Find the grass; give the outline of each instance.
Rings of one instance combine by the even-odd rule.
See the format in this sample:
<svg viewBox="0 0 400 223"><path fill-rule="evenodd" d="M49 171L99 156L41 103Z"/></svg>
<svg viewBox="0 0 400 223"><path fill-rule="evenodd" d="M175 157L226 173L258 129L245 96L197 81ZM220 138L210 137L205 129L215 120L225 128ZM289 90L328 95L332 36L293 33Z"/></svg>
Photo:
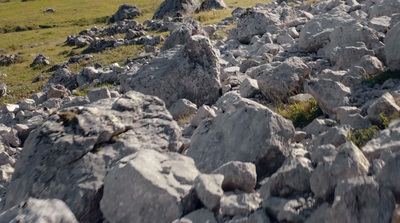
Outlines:
<svg viewBox="0 0 400 223"><path fill-rule="evenodd" d="M0 104L15 102L28 97L35 92L39 92L51 74L45 72L51 66L32 69L29 66L35 58L33 54L41 54L50 57L52 65L67 61L71 55L80 55L84 49L79 49L72 46L65 45L65 41L70 34L78 34L81 30L93 27L95 25L99 27L107 25L108 18L113 15L121 4L130 4L137 5L144 14L136 19L141 22L151 18L163 0L111 0L103 1L81 0L41 0L22 2L18 0L0 1L0 49L6 50L6 54L20 54L22 62L8 66L0 66L0 72L9 75L5 77L0 77L0 82L6 84L10 93L9 97L0 98ZM100 53L90 53L96 57L92 60L70 66L71 70L77 72L85 66L96 62L106 66L116 62L121 64L128 59L132 59L144 51L143 46L125 46L114 49L106 50ZM231 12L237 7L250 7L259 2L267 3L272 0L225 0L229 9L186 15L199 20L206 24L212 24L220 22L223 18L231 16ZM45 75L45 79L36 83L31 82L37 75ZM42 13L47 8L54 8L56 13ZM220 30L219 35L226 36L226 30ZM38 46L30 47L26 46L35 42ZM168 33L147 33L150 34L165 35ZM116 39L124 37L116 35Z"/></svg>
<svg viewBox="0 0 400 223"><path fill-rule="evenodd" d="M394 79L400 79L400 72L398 71L387 71L380 74L368 77L365 82L369 85L372 86L376 85L374 84L379 84L381 85L386 81L393 78Z"/></svg>
<svg viewBox="0 0 400 223"><path fill-rule="evenodd" d="M107 87L109 88L115 85L111 83L100 83L102 84L98 84L94 86L89 86L82 89L76 90L73 91L73 95L76 96L85 96L87 95L87 91L94 88Z"/></svg>
<svg viewBox="0 0 400 223"><path fill-rule="evenodd" d="M283 105L285 104L278 105L276 109L277 113L288 119L292 121L294 126L302 128L306 126L310 123L316 118L324 114L318 105L315 99L311 99L311 100L304 102L296 103L288 105Z"/></svg>

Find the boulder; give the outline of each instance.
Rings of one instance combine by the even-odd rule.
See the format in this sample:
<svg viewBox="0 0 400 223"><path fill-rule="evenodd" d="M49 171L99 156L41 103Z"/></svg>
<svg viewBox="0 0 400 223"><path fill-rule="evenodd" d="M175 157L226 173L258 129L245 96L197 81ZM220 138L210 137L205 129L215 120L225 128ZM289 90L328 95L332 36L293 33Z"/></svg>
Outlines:
<svg viewBox="0 0 400 223"><path fill-rule="evenodd" d="M87 96L89 99L91 103L98 101L98 100L111 98L111 95L109 90L108 87L103 87L99 88L95 88L87 90Z"/></svg>
<svg viewBox="0 0 400 223"><path fill-rule="evenodd" d="M256 172L256 166L252 163L248 163L236 161L232 161L223 165L217 169L212 173L217 174L221 174L225 177L222 183L222 187L224 191L236 190L237 189L247 192L251 193L255 189L257 177Z"/></svg>
<svg viewBox="0 0 400 223"><path fill-rule="evenodd" d="M400 196L400 180L399 182L400 176L399 171L398 171L400 167L400 154L398 153L397 153L388 158L386 162L381 171L377 174L376 178L379 183L382 187L384 187L388 188L393 192L397 200Z"/></svg>
<svg viewBox="0 0 400 223"><path fill-rule="evenodd" d="M197 106L193 103L186 99L180 99L172 105L168 110L174 119L175 120L181 119L182 118L191 117L195 115L197 111Z"/></svg>
<svg viewBox="0 0 400 223"><path fill-rule="evenodd" d="M354 65L356 65L356 61L359 61L362 57L366 55L370 56L374 55L374 51L367 48L363 42L357 42L356 44L349 46L336 47L331 50L329 54L329 58L332 65L337 67L342 70L345 70L350 68Z"/></svg>
<svg viewBox="0 0 400 223"><path fill-rule="evenodd" d="M261 203L262 199L260 198L258 193L242 193L238 194L230 193L226 193L221 199L221 206L220 210L223 215L232 216L238 215L243 216L247 216L259 208Z"/></svg>
<svg viewBox="0 0 400 223"><path fill-rule="evenodd" d="M200 106L203 104L212 104L218 99L220 86L219 75L220 66L219 63L219 57L217 53L214 49L209 39L203 36L195 35L188 41L186 45L180 48L175 48L165 51L155 58L148 64L144 66L138 71L136 75L128 75L126 80L121 82L122 87L125 91L132 90L138 91L145 94L154 95L160 97L165 103L168 108L180 98L185 98Z"/></svg>
<svg viewBox="0 0 400 223"><path fill-rule="evenodd" d="M368 75L374 76L380 74L384 72L384 67L382 62L376 57L368 55L364 55L360 60L357 65L363 68Z"/></svg>
<svg viewBox="0 0 400 223"><path fill-rule="evenodd" d="M39 54L34 60L30 66L33 67L35 67L39 65L42 66L46 66L50 65L50 61L49 57L47 57L41 54Z"/></svg>
<svg viewBox="0 0 400 223"><path fill-rule="evenodd" d="M335 187L343 180L353 177L362 176L367 176L370 164L369 162L360 150L352 142L348 142L340 146L337 150L338 154L334 157L331 157L331 159L324 159L322 163L321 161L313 172L310 179L310 186L313 193L318 197L323 199L327 199L334 191Z"/></svg>
<svg viewBox="0 0 400 223"><path fill-rule="evenodd" d="M294 136L294 128L291 122L278 115L262 105L247 99L241 98L238 94L229 92L218 100L217 105L221 113L213 119L204 120L201 124L195 131L191 139L191 145L188 151L187 155L195 160L196 165L199 170L206 173L210 173L229 161L233 161L250 162L256 165L258 179L269 176L277 170L282 164L285 158L290 153L290 149L289 145Z"/></svg>
<svg viewBox="0 0 400 223"><path fill-rule="evenodd" d="M36 109L36 102L32 99L26 99L22 100L19 104L19 108L22 110L25 110L32 111Z"/></svg>
<svg viewBox="0 0 400 223"><path fill-rule="evenodd" d="M238 21L237 27L235 31L237 32L237 38L240 42L244 44L248 44L251 42L251 38L256 35L262 35L267 32L270 27L268 26L279 26L280 24L279 16L276 14L262 10L256 9L248 9L245 13L241 15Z"/></svg>
<svg viewBox="0 0 400 223"><path fill-rule="evenodd" d="M390 93L385 93L379 98L374 101L370 106L367 111L368 113L368 117L371 121L371 122L379 124L383 124L382 116L383 114L386 118L390 118L393 114L398 113L400 112L400 108L396 103L395 99L393 97Z"/></svg>
<svg viewBox="0 0 400 223"><path fill-rule="evenodd" d="M199 199L204 205L207 208L212 211L215 211L219 209L220 201L223 194L222 185L223 179L224 181L224 176L220 174L199 174L194 181L194 188Z"/></svg>
<svg viewBox="0 0 400 223"><path fill-rule="evenodd" d="M396 71L400 70L400 58L399 41L398 41L400 37L400 23L396 23L398 24L396 25L389 30L386 36L385 41L385 48L386 62L390 70L395 71Z"/></svg>
<svg viewBox="0 0 400 223"><path fill-rule="evenodd" d="M216 116L216 114L213 108L210 108L210 107L206 105L202 105L197 111L195 115L192 119L190 123L194 126L196 127L200 125L203 120L208 118L212 118Z"/></svg>
<svg viewBox="0 0 400 223"><path fill-rule="evenodd" d="M122 158L143 149L178 151L182 144L180 129L166 109L164 103L159 99L153 96L148 96L135 92L129 92L119 98L106 99L79 107L71 107L57 112L44 121L37 129L29 134L15 167L13 178L8 188L5 203L5 210L31 197L43 199L54 198L63 200L70 208L80 222L96 222L103 217L99 209L99 202L103 195L103 183L106 173Z"/></svg>
<svg viewBox="0 0 400 223"><path fill-rule="evenodd" d="M90 44L93 40L93 38L89 36L83 35L79 35L75 37L74 41L74 45L80 48L82 48Z"/></svg>
<svg viewBox="0 0 400 223"><path fill-rule="evenodd" d="M120 5L118 10L110 19L110 23L112 23L124 20L125 19L132 19L140 15L142 15L142 11L136 6L132 5L125 4L121 5Z"/></svg>
<svg viewBox="0 0 400 223"><path fill-rule="evenodd" d="M280 169L270 177L266 183L261 186L260 192L262 197L272 196L283 197L287 197L295 194L300 195L305 192L310 192L310 180L309 180L314 169L310 160L306 158L302 157L288 157L285 161Z"/></svg>
<svg viewBox="0 0 400 223"><path fill-rule="evenodd" d="M186 213L192 211L191 201L193 202L190 191L195 181L195 177L199 174L192 159L177 153L162 153L152 150L143 150L124 158L111 170L108 173L104 180L104 193L100 203L101 210L106 220L110 222L162 222L169 223Z"/></svg>
<svg viewBox="0 0 400 223"><path fill-rule="evenodd" d="M161 4L153 16L153 19L162 19L166 16L168 16L172 17L177 13L184 14L188 14L196 12L200 7L200 1L198 0L165 0L165 1L161 3Z"/></svg>
<svg viewBox="0 0 400 223"><path fill-rule="evenodd" d="M179 219L172 222L173 223L217 223L217 222L214 216L214 213L208 210L203 208L192 212L185 216Z"/></svg>
<svg viewBox="0 0 400 223"><path fill-rule="evenodd" d="M314 80L307 83L305 88L314 98L318 103L324 113L328 115L334 115L334 109L338 107L345 106L349 105L349 100L348 96L350 96L351 92L350 88L346 87L342 83L330 80L324 79L319 80Z"/></svg>
<svg viewBox="0 0 400 223"><path fill-rule="evenodd" d="M40 222L63 223L78 223L78 222L74 215L66 204L62 201L58 199L48 199L40 200L42 199L29 198L29 199L18 204L6 211L0 214L0 222L16 222L33 223Z"/></svg>
<svg viewBox="0 0 400 223"><path fill-rule="evenodd" d="M200 11L204 11L217 10L226 9L227 7L224 1L225 0L207 0L203 1L200 7Z"/></svg>
<svg viewBox="0 0 400 223"><path fill-rule="evenodd" d="M241 84L239 90L241 97L247 98L251 98L255 96L256 94L260 92L257 80L249 78L245 78Z"/></svg>
<svg viewBox="0 0 400 223"><path fill-rule="evenodd" d="M8 91L7 90L7 85L3 83L0 83L0 98L5 96L5 94L6 96Z"/></svg>
<svg viewBox="0 0 400 223"><path fill-rule="evenodd" d="M195 20L191 20L178 26L177 28L173 29L170 35L165 41L162 47L161 46L161 51L164 51L172 48L178 45L184 45L191 40L191 36L195 35L199 35L208 36L208 35L204 29L202 28L201 23Z"/></svg>
<svg viewBox="0 0 400 223"><path fill-rule="evenodd" d="M380 16L382 17L378 17L372 18L369 22L369 27L373 28L374 29L379 32L385 33L389 30L391 18L387 16Z"/></svg>
<svg viewBox="0 0 400 223"><path fill-rule="evenodd" d="M95 79L99 79L101 75L101 69L97 69L94 67L85 67L80 71L76 77L76 81L79 87L86 86L84 85L91 84Z"/></svg>
<svg viewBox="0 0 400 223"><path fill-rule="evenodd" d="M262 94L268 99L273 102L286 101L289 96L295 95L301 92L302 87L305 80L310 78L311 68L304 63L300 58L296 57L291 57L283 62L283 63L270 70L265 70L257 79L259 88Z"/></svg>
<svg viewBox="0 0 400 223"><path fill-rule="evenodd" d="M78 85L77 80L77 75L68 69L63 68L58 70L51 76L46 85L47 87L58 84L63 85L66 89L71 90L75 89Z"/></svg>

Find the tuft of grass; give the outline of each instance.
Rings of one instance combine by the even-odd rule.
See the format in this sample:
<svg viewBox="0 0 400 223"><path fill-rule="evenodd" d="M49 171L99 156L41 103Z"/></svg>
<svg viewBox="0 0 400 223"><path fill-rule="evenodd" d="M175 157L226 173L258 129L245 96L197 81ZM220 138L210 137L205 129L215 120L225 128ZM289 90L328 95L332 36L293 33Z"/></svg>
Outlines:
<svg viewBox="0 0 400 223"><path fill-rule="evenodd" d="M387 71L380 74L372 76L366 78L365 82L369 85L374 86L372 85L378 84L382 85L384 82L390 79L400 79L400 71Z"/></svg>
<svg viewBox="0 0 400 223"><path fill-rule="evenodd" d="M364 145L379 134L380 129L377 125L373 125L372 127L365 129L361 129L353 131L351 131L348 137L348 139L352 141L354 144L360 148L364 146Z"/></svg>
<svg viewBox="0 0 400 223"><path fill-rule="evenodd" d="M288 119L292 121L294 126L302 128L306 126L310 123L316 118L322 115L323 115L323 113L316 100L312 99L306 102L295 103L290 105L281 105L277 106L276 111L277 109L277 113Z"/></svg>
<svg viewBox="0 0 400 223"><path fill-rule="evenodd" d="M76 117L79 113L77 110L71 110L69 111L61 112L58 114L60 118L56 121L60 123L61 123L66 127L70 126L74 128L75 128L78 123L78 121Z"/></svg>

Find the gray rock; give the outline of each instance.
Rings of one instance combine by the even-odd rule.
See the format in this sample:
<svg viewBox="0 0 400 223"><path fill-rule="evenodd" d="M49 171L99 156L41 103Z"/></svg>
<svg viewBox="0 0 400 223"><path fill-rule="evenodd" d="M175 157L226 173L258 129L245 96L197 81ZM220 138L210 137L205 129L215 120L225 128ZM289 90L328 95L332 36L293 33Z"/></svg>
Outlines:
<svg viewBox="0 0 400 223"><path fill-rule="evenodd" d="M95 79L99 79L101 74L101 72L100 70L93 67L85 67L80 71L76 77L76 81L79 87L84 86L93 82Z"/></svg>
<svg viewBox="0 0 400 223"><path fill-rule="evenodd" d="M368 118L364 117L359 114L352 114L344 117L340 120L340 124L343 125L347 125L351 126L351 128L356 130L359 129L366 129L371 127L371 123Z"/></svg>
<svg viewBox="0 0 400 223"><path fill-rule="evenodd" d="M34 100L32 99L24 99L26 100L22 100L19 104L19 106L21 110L25 110L32 111L36 109L36 104Z"/></svg>
<svg viewBox="0 0 400 223"><path fill-rule="evenodd" d="M87 96L89 99L91 103L98 101L98 100L111 98L111 95L109 90L108 87L103 87L99 88L95 88L87 90Z"/></svg>
<svg viewBox="0 0 400 223"><path fill-rule="evenodd" d="M82 48L90 44L93 40L93 38L89 36L83 35L79 35L75 37L74 41L74 45L80 48Z"/></svg>
<svg viewBox="0 0 400 223"><path fill-rule="evenodd" d="M129 78L121 82L122 87L126 91L131 89L137 91L147 94L158 96L165 101L167 107L169 107L180 98L186 98L199 106L203 104L212 104L218 99L220 86L219 77L219 72L220 68L218 55L212 46L210 40L203 36L196 35L191 37L190 41L183 47L176 51L176 48L167 51L155 58L148 64L142 67L135 75L126 77Z"/></svg>
<svg viewBox="0 0 400 223"><path fill-rule="evenodd" d="M144 31L138 31L130 29L129 29L124 38L126 40L131 40L136 38L142 36L146 35L146 32Z"/></svg>
<svg viewBox="0 0 400 223"><path fill-rule="evenodd" d="M200 7L200 11L204 11L217 10L226 9L227 7L224 1L222 0L207 0L203 1Z"/></svg>
<svg viewBox="0 0 400 223"><path fill-rule="evenodd" d="M161 4L153 16L153 19L162 19L166 16L170 16L171 17L175 16L176 13L184 14L188 14L196 12L200 7L200 1L198 0L189 0L185 1L177 0L165 0L165 1L161 3Z"/></svg>
<svg viewBox="0 0 400 223"><path fill-rule="evenodd" d="M335 187L343 180L353 177L362 176L366 176L368 172L370 164L369 162L360 150L351 142L346 142L348 143L344 144L337 149L338 153L332 160L324 160L324 162L318 164L317 168L316 168L311 176L310 181L310 185L311 189L316 196L323 199L327 199L334 191Z"/></svg>
<svg viewBox="0 0 400 223"><path fill-rule="evenodd" d="M199 35L208 36L207 32L205 31L201 25L201 23L195 20L189 20L188 22L181 24L176 28L173 29L170 35L165 41L162 47L161 46L161 51L164 51L172 48L178 45L184 45L191 40L191 36L195 35Z"/></svg>
<svg viewBox="0 0 400 223"><path fill-rule="evenodd" d="M379 32L386 33L389 29L391 18L387 16L380 16L382 17L378 17L372 18L369 22L369 27L373 28L374 29Z"/></svg>
<svg viewBox="0 0 400 223"><path fill-rule="evenodd" d="M383 113L386 117L390 118L394 113L400 112L400 108L396 103L395 99L393 97L390 93L386 93L372 103L372 105L368 108L367 113L368 111L368 118L374 123L382 124L382 121L381 116Z"/></svg>
<svg viewBox="0 0 400 223"><path fill-rule="evenodd" d="M204 205L206 207L210 210L215 211L219 209L220 201L223 194L222 185L222 181L223 183L224 176L220 174L199 174L194 181L194 187L197 195L200 200Z"/></svg>
<svg viewBox="0 0 400 223"><path fill-rule="evenodd" d="M274 102L279 101L286 101L288 97L296 94L300 92L303 84L306 79L309 79L311 68L304 63L300 58L296 57L291 57L284 62L278 66L270 70L265 70L257 79L260 90L263 95L268 99Z"/></svg>
<svg viewBox="0 0 400 223"><path fill-rule="evenodd" d="M297 213L296 209L302 205L296 200L292 200L276 197L268 197L263 200L262 205L266 210L269 215L276 219L280 222L284 221L293 222L303 222L305 218L301 216Z"/></svg>
<svg viewBox="0 0 400 223"><path fill-rule="evenodd" d="M110 19L110 23L112 23L124 20L125 19L132 19L140 15L142 15L142 11L136 6L132 5L125 4L121 5L120 5L118 10Z"/></svg>
<svg viewBox="0 0 400 223"><path fill-rule="evenodd" d="M63 98L69 96L71 93L62 85L56 84L58 85L51 85L49 91L47 93L47 99L58 98Z"/></svg>
<svg viewBox="0 0 400 223"><path fill-rule="evenodd" d="M7 89L7 85L3 83L0 83L0 97L4 97L8 92Z"/></svg>
<svg viewBox="0 0 400 223"><path fill-rule="evenodd" d="M262 199L260 198L258 193L240 193L242 194L226 193L221 199L221 206L220 210L223 215L232 216L239 215L243 216L247 216L251 213L259 208L261 203Z"/></svg>
<svg viewBox="0 0 400 223"><path fill-rule="evenodd" d="M181 119L182 118L191 117L195 115L197 111L197 106L193 103L186 99L180 99L172 105L168 110L174 119L175 120Z"/></svg>
<svg viewBox="0 0 400 223"><path fill-rule="evenodd" d="M255 96L256 94L260 92L257 80L249 78L245 78L243 82L241 84L239 90L241 97L247 98L251 98Z"/></svg>
<svg viewBox="0 0 400 223"><path fill-rule="evenodd" d="M310 192L310 182L309 180L314 169L312 165L311 161L306 158L302 157L288 157L285 161L280 169L270 177L268 181L264 184L262 186L260 190L261 196L264 198L269 196L286 197L290 196L295 194L300 195L305 192Z"/></svg>
<svg viewBox="0 0 400 223"><path fill-rule="evenodd" d="M117 161L126 156L143 149L178 151L182 144L180 130L166 109L164 104L160 99L135 92L129 92L119 98L101 100L95 103L63 110L58 112L45 121L34 131L30 133L28 138L25 142L24 147L16 164L12 182L8 188L5 203L5 210L30 197L36 197L41 199L50 198L62 199L70 208L80 222L94 222L103 217L98 207L102 194L103 181L106 174Z"/></svg>
<svg viewBox="0 0 400 223"><path fill-rule="evenodd" d="M341 145L346 142L351 129L350 126L334 126L327 131L319 135L314 139L312 141L310 147L314 147L314 148L320 145L332 144L333 145L337 147Z"/></svg>
<svg viewBox="0 0 400 223"><path fill-rule="evenodd" d="M217 223L217 222L214 216L214 213L206 209L200 209L195 211L194 211L185 216L178 220L173 221L172 223Z"/></svg>
<svg viewBox="0 0 400 223"><path fill-rule="evenodd" d="M306 102L314 98L313 97L311 94L298 94L293 96L292 96L288 98L288 102L291 103L295 103Z"/></svg>
<svg viewBox="0 0 400 223"><path fill-rule="evenodd" d="M186 202L191 202L190 191L193 185L195 178L199 173L194 164L193 160L177 153L162 153L152 150L143 150L124 158L111 170L108 173L104 180L104 194L99 205L106 220L110 222L170 222L178 218L187 211L191 211L189 205L185 206L185 199L190 199Z"/></svg>
<svg viewBox="0 0 400 223"><path fill-rule="evenodd" d="M223 165L217 169L212 173L217 174L223 174L224 178L222 185L224 191L234 190L238 189L249 193L253 191L256 185L257 178L255 165L252 163L247 163L236 161L232 161Z"/></svg>
<svg viewBox="0 0 400 223"><path fill-rule="evenodd" d="M329 58L332 65L344 70L347 69L351 68L352 66L356 64L355 61L359 61L364 55L368 55L370 56L374 55L374 51L367 48L363 42L357 42L357 44L355 45L339 47L335 47L329 54Z"/></svg>
<svg viewBox="0 0 400 223"><path fill-rule="evenodd" d="M0 222L14 222L37 223L41 222L62 223L79 223L69 208L63 201L56 199L48 199L42 200L33 198L29 198L28 200L24 201L19 204L0 214Z"/></svg>
<svg viewBox="0 0 400 223"><path fill-rule="evenodd" d="M388 188L393 192L396 197L399 197L400 193L399 183L400 175L398 169L400 167L399 163L400 157L399 153L396 153L396 154L389 157L382 169L377 175L376 178L380 185L384 187Z"/></svg>
<svg viewBox="0 0 400 223"><path fill-rule="evenodd" d="M230 223L270 223L270 220L264 209L260 209L256 211L249 216L247 217L243 217L237 216L240 218L235 218L227 222Z"/></svg>
<svg viewBox="0 0 400 223"><path fill-rule="evenodd" d="M238 35L237 37L240 42L244 44L249 44L253 36L258 35L262 35L268 31L269 26L279 26L280 24L279 16L276 14L262 10L253 9L249 9L243 14L239 18L236 30Z"/></svg>
<svg viewBox="0 0 400 223"><path fill-rule="evenodd" d="M229 92L218 100L217 106L222 113L213 119L203 121L194 133L191 139L191 146L188 151L187 155L195 160L196 165L201 172L210 173L222 165L230 161L252 162L257 166L257 176L260 178L271 175L274 172L281 166L285 158L290 153L290 149L289 145L294 136L294 128L291 122L278 115L262 105L247 99L242 98L237 94Z"/></svg>
<svg viewBox="0 0 400 223"><path fill-rule="evenodd" d="M249 59L247 60L243 60L240 66L240 72L245 73L246 73L247 70L252 67L259 66L260 64L259 62L254 60Z"/></svg>
<svg viewBox="0 0 400 223"><path fill-rule="evenodd" d="M9 145L15 147L19 147L21 145L21 141L18 136L18 131L15 129L11 129L10 132L7 133L3 135L4 137L5 142Z"/></svg>
<svg viewBox="0 0 400 223"><path fill-rule="evenodd" d="M50 61L49 57L47 57L41 54L39 54L34 60L30 66L33 67L40 65L41 66L45 66L50 65Z"/></svg>
<svg viewBox="0 0 400 223"><path fill-rule="evenodd" d="M399 43L398 39L400 38L400 23L396 23L398 24L396 25L389 30L386 36L385 41L385 46L386 62L390 70L395 71L396 71L400 70L400 53L397 49L399 48Z"/></svg>
<svg viewBox="0 0 400 223"><path fill-rule="evenodd" d="M214 110L208 106L206 105L202 105L197 111L195 115L192 119L191 121L191 125L195 126L195 127L199 126L204 119L208 118L212 118L216 116L216 114Z"/></svg>
<svg viewBox="0 0 400 223"><path fill-rule="evenodd" d="M306 86L307 91L311 94L318 103L324 113L328 115L334 115L334 109L338 107L345 106L349 105L349 100L348 95L349 97L351 93L351 89L338 82L323 79L321 80L314 80L307 83Z"/></svg>

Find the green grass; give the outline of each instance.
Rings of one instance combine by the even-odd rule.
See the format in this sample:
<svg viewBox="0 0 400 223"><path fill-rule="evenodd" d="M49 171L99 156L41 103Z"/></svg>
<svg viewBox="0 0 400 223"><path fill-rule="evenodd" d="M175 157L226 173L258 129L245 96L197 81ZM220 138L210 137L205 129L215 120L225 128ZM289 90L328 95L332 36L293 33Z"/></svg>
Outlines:
<svg viewBox="0 0 400 223"><path fill-rule="evenodd" d="M105 26L109 17L113 15L121 4L128 4L137 5L144 14L136 19L141 22L151 18L163 0L110 0L104 1L82 0L39 0L23 2L16 0L5 1L1 0L0 5L0 49L5 49L7 54L20 54L22 62L8 66L0 66L0 72L9 75L5 77L0 77L0 82L5 83L10 91L10 96L0 98L0 104L14 102L28 97L35 92L39 92L51 74L45 72L51 66L32 69L29 66L35 58L30 54L42 54L49 57L53 65L68 60L70 56L82 54L83 49L65 45L65 41L70 34L78 34L81 30L93 27L95 25L99 27ZM109 49L99 53L91 53L95 56L93 60L79 64L70 65L71 70L77 72L85 66L96 62L106 66L116 62L121 64L128 59L132 59L144 51L143 46L125 46L114 49ZM269 3L271 0L225 0L229 9L207 12L202 12L198 14L186 15L199 20L204 24L212 24L220 22L223 18L231 16L231 12L237 7L250 7L259 2ZM46 77L43 81L32 83L33 78L41 74ZM54 8L56 13L42 13L47 8ZM34 43L39 45L32 48L20 46ZM222 30L218 32L224 37L227 30ZM148 33L159 35L166 35L169 33ZM115 35L116 38L123 38L123 35ZM51 27L45 29L40 27Z"/></svg>
<svg viewBox="0 0 400 223"><path fill-rule="evenodd" d="M306 126L310 123L316 118L324 114L323 113L322 111L315 100L311 99L310 101L304 102L296 103L288 105L278 105L276 109L277 113L288 119L292 121L294 126L302 128Z"/></svg>
<svg viewBox="0 0 400 223"><path fill-rule="evenodd" d="M393 78L394 79L400 79L400 72L398 71L387 71L380 74L371 76L367 78L365 82L369 85L374 86L372 85L378 84L382 85L384 82L388 80Z"/></svg>

